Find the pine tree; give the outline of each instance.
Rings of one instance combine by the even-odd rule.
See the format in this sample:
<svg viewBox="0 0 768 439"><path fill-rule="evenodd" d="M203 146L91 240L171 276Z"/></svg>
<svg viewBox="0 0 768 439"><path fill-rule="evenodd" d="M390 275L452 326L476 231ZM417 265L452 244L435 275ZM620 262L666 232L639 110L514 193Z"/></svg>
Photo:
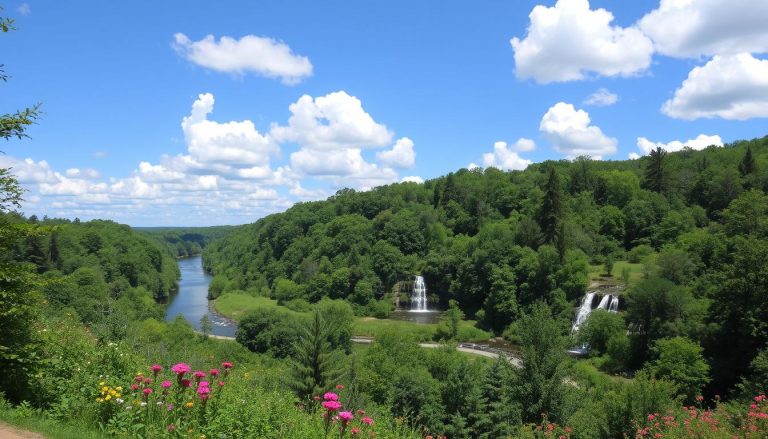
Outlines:
<svg viewBox="0 0 768 439"><path fill-rule="evenodd" d="M745 175L752 174L756 169L756 163L753 155L751 151L751 147L748 145L744 156L739 164L738 168L742 176L747 176Z"/></svg>
<svg viewBox="0 0 768 439"><path fill-rule="evenodd" d="M551 167L549 171L548 179L544 187L544 198L542 208L540 221L546 244L552 244L557 242L560 227L563 220L564 213L563 204L563 196L559 177L555 168Z"/></svg>
<svg viewBox="0 0 768 439"><path fill-rule="evenodd" d="M660 193L665 193L668 189L668 173L666 167L666 160L667 152L660 147L650 152L649 156L650 160L645 170L645 186L650 190Z"/></svg>
<svg viewBox="0 0 768 439"><path fill-rule="evenodd" d="M499 357L490 368L486 375L481 388L479 415L476 424L476 429L481 439L488 439L512 436L513 426L521 422L520 406L511 401L508 386L511 378L510 365L505 358Z"/></svg>
<svg viewBox="0 0 768 439"><path fill-rule="evenodd" d="M337 362L329 341L329 328L318 309L315 309L310 320L300 331L300 337L294 346L294 352L292 358L292 367L293 375L290 385L299 399L307 403L311 402L313 396L321 394L331 389L340 374L335 366Z"/></svg>

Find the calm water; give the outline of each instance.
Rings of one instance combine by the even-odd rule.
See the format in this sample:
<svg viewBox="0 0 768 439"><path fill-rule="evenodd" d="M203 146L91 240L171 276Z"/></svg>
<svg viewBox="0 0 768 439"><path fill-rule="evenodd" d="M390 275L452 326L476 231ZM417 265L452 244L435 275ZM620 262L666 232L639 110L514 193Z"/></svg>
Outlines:
<svg viewBox="0 0 768 439"><path fill-rule="evenodd" d="M203 271L202 264L202 256L196 256L178 260L181 276L179 283L179 292L171 296L165 320L171 321L180 313L196 330L200 330L200 319L207 314L213 325L212 334L224 336L235 336L236 324L211 312L207 298L208 288L212 278Z"/></svg>

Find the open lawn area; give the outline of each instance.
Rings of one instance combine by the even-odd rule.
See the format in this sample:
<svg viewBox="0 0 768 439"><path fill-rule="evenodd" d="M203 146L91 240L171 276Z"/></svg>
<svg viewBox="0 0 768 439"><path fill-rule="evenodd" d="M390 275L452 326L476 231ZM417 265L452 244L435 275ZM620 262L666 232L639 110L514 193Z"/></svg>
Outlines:
<svg viewBox="0 0 768 439"><path fill-rule="evenodd" d="M640 263L631 263L627 261L615 261L612 271L611 277L607 277L604 268L606 267L602 264L592 265L589 274L590 281L596 281L601 283L610 285L615 284L624 284L623 273L625 269L629 271L629 276L628 287L631 286L642 278L643 270L643 265Z"/></svg>
<svg viewBox="0 0 768 439"><path fill-rule="evenodd" d="M369 317L357 317L353 325L352 332L354 336L374 337L385 332L391 331L412 337L415 341L424 342L432 341L437 330L438 324L426 324ZM278 304L276 300L263 297L257 297L244 294L228 293L218 298L215 302L214 307L217 313L236 321L240 319L249 311L262 308L273 308L282 310L288 313L298 313ZM490 338L491 334L475 327L475 321L462 321L459 326L458 337L460 341L483 341Z"/></svg>

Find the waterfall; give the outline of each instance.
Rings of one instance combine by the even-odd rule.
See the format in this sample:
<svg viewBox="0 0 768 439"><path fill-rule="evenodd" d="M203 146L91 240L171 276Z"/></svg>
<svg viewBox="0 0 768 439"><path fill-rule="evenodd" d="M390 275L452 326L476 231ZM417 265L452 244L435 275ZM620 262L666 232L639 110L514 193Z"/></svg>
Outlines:
<svg viewBox="0 0 768 439"><path fill-rule="evenodd" d="M426 287L423 276L416 276L415 279L413 290L411 297L411 311L423 312L427 311L427 304Z"/></svg>
<svg viewBox="0 0 768 439"><path fill-rule="evenodd" d="M612 298L610 302L609 308L608 308L610 312L614 312L614 313L618 312L619 300L619 296L612 296Z"/></svg>
<svg viewBox="0 0 768 439"><path fill-rule="evenodd" d="M572 327L572 333L577 332L581 324L583 324L588 318L592 310L592 305L595 294L595 292L587 292L582 301L582 305L577 312L576 317L574 323Z"/></svg>
<svg viewBox="0 0 768 439"><path fill-rule="evenodd" d="M611 297L610 295L604 295L598 305L597 309L601 309L608 310L608 308Z"/></svg>

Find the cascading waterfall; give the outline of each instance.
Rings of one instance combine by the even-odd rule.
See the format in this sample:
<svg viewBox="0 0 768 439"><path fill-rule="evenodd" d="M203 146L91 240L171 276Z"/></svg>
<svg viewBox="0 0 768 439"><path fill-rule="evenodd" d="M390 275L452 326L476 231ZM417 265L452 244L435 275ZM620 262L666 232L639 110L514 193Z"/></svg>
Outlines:
<svg viewBox="0 0 768 439"><path fill-rule="evenodd" d="M416 276L415 279L413 290L411 297L411 311L422 312L428 311L427 306L426 286L424 280L423 276Z"/></svg>
<svg viewBox="0 0 768 439"><path fill-rule="evenodd" d="M608 310L615 313L618 312L619 302L619 296L612 296Z"/></svg>
<svg viewBox="0 0 768 439"><path fill-rule="evenodd" d="M577 332L581 324L583 324L588 318L592 310L592 305L595 294L595 292L588 292L582 300L582 304L578 311L577 310L576 318L572 326L572 333Z"/></svg>
<svg viewBox="0 0 768 439"><path fill-rule="evenodd" d="M604 295L601 299L597 308L597 309L601 309L608 310L608 308L611 297L610 295Z"/></svg>

